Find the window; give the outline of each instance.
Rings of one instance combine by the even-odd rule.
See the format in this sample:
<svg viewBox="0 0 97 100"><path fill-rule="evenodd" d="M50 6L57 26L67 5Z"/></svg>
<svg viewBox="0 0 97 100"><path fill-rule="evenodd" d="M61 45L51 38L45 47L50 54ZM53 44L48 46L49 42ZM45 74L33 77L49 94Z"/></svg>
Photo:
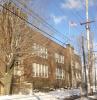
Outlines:
<svg viewBox="0 0 97 100"><path fill-rule="evenodd" d="M61 68L56 68L56 79L64 79L64 70Z"/></svg>
<svg viewBox="0 0 97 100"><path fill-rule="evenodd" d="M55 53L55 60L56 62L64 64L64 56L57 53Z"/></svg>
<svg viewBox="0 0 97 100"><path fill-rule="evenodd" d="M78 69L80 69L80 67L79 63L76 62L75 64L75 68Z"/></svg>
<svg viewBox="0 0 97 100"><path fill-rule="evenodd" d="M34 43L33 44L32 49L34 53L35 54L40 57L45 58L43 59L47 59L48 55L47 50L48 49L38 44Z"/></svg>
<svg viewBox="0 0 97 100"><path fill-rule="evenodd" d="M41 77L48 78L48 66L46 65L33 63L32 66L33 77Z"/></svg>

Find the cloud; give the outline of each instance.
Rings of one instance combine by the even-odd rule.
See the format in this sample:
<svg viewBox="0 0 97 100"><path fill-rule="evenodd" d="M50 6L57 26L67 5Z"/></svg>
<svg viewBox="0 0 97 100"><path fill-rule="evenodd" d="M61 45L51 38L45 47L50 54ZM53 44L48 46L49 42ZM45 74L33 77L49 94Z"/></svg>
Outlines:
<svg viewBox="0 0 97 100"><path fill-rule="evenodd" d="M64 0L63 4L62 2L61 4L61 8L74 9L82 9L84 5L85 8L85 3L87 2L83 1L85 2L81 2L81 0ZM97 4L97 0L89 0L89 6L93 6Z"/></svg>
<svg viewBox="0 0 97 100"><path fill-rule="evenodd" d="M88 1L89 7L91 7L97 5L97 0L90 0ZM86 2L85 1L82 3L84 6L85 7L86 6Z"/></svg>
<svg viewBox="0 0 97 100"><path fill-rule="evenodd" d="M59 24L63 21L66 20L66 16L59 16L51 15L51 17L53 20L55 24Z"/></svg>
<svg viewBox="0 0 97 100"><path fill-rule="evenodd" d="M90 0L89 3L90 6L93 6L97 4L97 0Z"/></svg>
<svg viewBox="0 0 97 100"><path fill-rule="evenodd" d="M81 8L81 1L79 0L65 0L65 2L61 4L62 9L63 8L72 9L76 9L79 8L77 9Z"/></svg>

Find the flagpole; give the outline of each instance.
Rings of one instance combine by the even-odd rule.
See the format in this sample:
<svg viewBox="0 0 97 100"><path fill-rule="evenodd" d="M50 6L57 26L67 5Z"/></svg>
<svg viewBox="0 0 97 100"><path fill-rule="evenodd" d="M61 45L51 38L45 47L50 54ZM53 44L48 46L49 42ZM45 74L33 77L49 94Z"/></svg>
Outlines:
<svg viewBox="0 0 97 100"><path fill-rule="evenodd" d="M69 29L69 36L70 34L70 27L71 29L70 24L70 20L68 24L70 25L68 25Z"/></svg>
<svg viewBox="0 0 97 100"><path fill-rule="evenodd" d="M69 21L68 26L69 29L68 30L69 37L71 33L71 28L74 27L78 26L77 25L75 22L71 21Z"/></svg>

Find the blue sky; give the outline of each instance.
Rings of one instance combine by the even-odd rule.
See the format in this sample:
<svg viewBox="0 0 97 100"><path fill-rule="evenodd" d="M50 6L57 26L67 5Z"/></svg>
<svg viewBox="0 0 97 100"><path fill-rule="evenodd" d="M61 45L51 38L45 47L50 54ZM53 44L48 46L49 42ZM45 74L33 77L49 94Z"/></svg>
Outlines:
<svg viewBox="0 0 97 100"><path fill-rule="evenodd" d="M52 33L51 34L62 41L67 43L67 38L65 36L67 36L71 41L70 42L76 49L78 45L78 38L83 32L85 36L87 34L85 34L86 32L84 24L82 27L80 24L80 22L84 22L86 21L85 12L85 0L31 0L30 5L29 7L36 13L40 16L47 22L52 26L58 31L60 32L58 34L54 33L54 31L52 32L48 29L45 27L45 25L41 27L39 26L40 28L44 28L43 29L48 31ZM89 16L90 20L95 20L95 21L97 20L97 16L96 12L97 8L97 0L89 0ZM91 32L94 33L94 44L97 44L97 35L96 31L97 27L97 22L95 22L91 24ZM69 24L71 21L74 25L69 26ZM66 35L64 36L62 34ZM40 23L41 25L41 20ZM30 19L31 21L31 18Z"/></svg>

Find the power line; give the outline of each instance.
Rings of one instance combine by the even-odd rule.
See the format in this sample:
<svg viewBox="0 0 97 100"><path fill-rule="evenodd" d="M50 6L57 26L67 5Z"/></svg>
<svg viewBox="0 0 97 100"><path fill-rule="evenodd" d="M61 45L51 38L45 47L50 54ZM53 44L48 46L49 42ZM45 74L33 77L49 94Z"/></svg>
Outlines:
<svg viewBox="0 0 97 100"><path fill-rule="evenodd" d="M23 5L23 3L17 0L16 1L22 5L24 8L25 6L27 10L30 11L32 16L34 15L37 16L33 18L37 19L35 18L37 17L41 20L46 24L49 26L51 27L49 28L51 28L55 31L56 31L59 36L60 36L61 34L62 37L63 38L65 37L63 36L62 35L64 34L61 33L53 27L46 21L41 17L33 11L26 6ZM67 40L71 41L71 43L75 41L73 40L72 40L69 38L65 36L66 38ZM11 0L11 1L12 1L13 0ZM78 29L78 31L79 31L79 30ZM66 41L65 40L65 42L66 42ZM75 43L74 42L74 44L75 44Z"/></svg>
<svg viewBox="0 0 97 100"><path fill-rule="evenodd" d="M79 13L78 11L74 10L73 11L71 10L72 15L74 15L76 19L80 22L80 19L84 19ZM57 5L55 1L54 4L54 5L57 9L58 10L63 14L64 14L64 11L61 9L59 10ZM74 29L78 32L79 32L79 29L77 28ZM74 39L73 37L72 42ZM72 5L71 4L71 6L72 6ZM80 24L79 23L79 25L80 25ZM72 39L72 36L71 37ZM75 39L75 41L76 41L76 40ZM75 42L74 41L74 43L75 43Z"/></svg>
<svg viewBox="0 0 97 100"><path fill-rule="evenodd" d="M79 12L75 10L72 11L71 9L71 13L75 16L76 16L77 19L85 19L79 14ZM72 4L71 7L73 7ZM64 11L62 10L61 10L62 12ZM82 2L82 1L81 0L81 2ZM81 20L79 20L79 21L80 21Z"/></svg>
<svg viewBox="0 0 97 100"><path fill-rule="evenodd" d="M42 39L41 38L41 40L42 40ZM46 43L46 42L45 41L45 43Z"/></svg>
<svg viewBox="0 0 97 100"><path fill-rule="evenodd" d="M41 29L37 27L22 17L18 15L9 9L0 4L1 8L2 7L13 14L19 18L32 26L38 30L44 33L54 39L61 43L67 45L65 43L59 40L48 33Z"/></svg>
<svg viewBox="0 0 97 100"><path fill-rule="evenodd" d="M52 29L58 33L61 33L53 27L41 17L33 11L26 6L27 9L35 15L37 16L35 17L38 17L40 19L52 28L54 28ZM22 6L24 6L23 3L17 0L16 1L20 3L21 3ZM68 38L68 40L72 42L72 40L71 39L65 36L67 38ZM57 9L56 3L53 3L56 5L54 5ZM62 35L60 34L64 35L62 33L57 35ZM79 31L77 28L75 29L78 31ZM62 10L60 11L64 13ZM58 8L58 10L59 10L59 9ZM81 16L80 17L81 19Z"/></svg>
<svg viewBox="0 0 97 100"><path fill-rule="evenodd" d="M30 11L32 16L33 16L33 13L36 17L33 18L36 18L37 17L45 23L49 26L51 27L49 28L51 28L55 31L56 31L59 36L61 35L62 37L63 39L65 37L70 41L72 42L70 43L75 42L69 38L65 36L62 36L64 34L61 33L57 30L51 25L41 17L36 13L32 10L30 9L26 6L26 9ZM24 7L23 3L17 0L16 1L22 5ZM79 31L79 30L78 29L78 31Z"/></svg>
<svg viewBox="0 0 97 100"><path fill-rule="evenodd" d="M30 11L32 14L30 15L33 15L33 13L36 17L35 17L33 18L37 19L36 16L37 17L44 22L46 23L44 24L48 24L47 25L51 27L49 28L51 28L55 31L56 31L58 35L62 35L63 34L58 31L53 27L49 24L42 18L37 14L26 6L26 9ZM19 2L22 6L24 6L23 3L17 0L15 1ZM70 39L65 36L67 40L68 40L72 42L71 39ZM10 1L14 2L12 0ZM80 31L77 29L76 29L76 30ZM63 36L62 36L63 38L65 37Z"/></svg>
<svg viewBox="0 0 97 100"><path fill-rule="evenodd" d="M54 28L52 25L49 24L47 21L45 21L44 19L34 12L35 12L30 9L26 6L25 8L29 11L31 12L31 15L33 17L34 14L36 17L34 17L36 20L37 18L41 20L52 29L54 30L54 32L56 32L58 35L61 35L63 38L66 37L66 39L68 39L69 41L71 41L68 37L63 34L65 35ZM17 0L15 0L19 3L24 7L23 3ZM36 18L36 17L38 17ZM63 36L62 35L63 35Z"/></svg>
<svg viewBox="0 0 97 100"><path fill-rule="evenodd" d="M30 22L18 15L12 11L0 4L0 6L7 10L13 14L18 17L22 20L26 22L30 25L34 27L36 29L44 33L51 38L52 38L60 43L57 44L61 43L64 48L64 44L65 45L67 44L63 42L53 36L41 29L34 25ZM77 49L76 51L78 51Z"/></svg>

